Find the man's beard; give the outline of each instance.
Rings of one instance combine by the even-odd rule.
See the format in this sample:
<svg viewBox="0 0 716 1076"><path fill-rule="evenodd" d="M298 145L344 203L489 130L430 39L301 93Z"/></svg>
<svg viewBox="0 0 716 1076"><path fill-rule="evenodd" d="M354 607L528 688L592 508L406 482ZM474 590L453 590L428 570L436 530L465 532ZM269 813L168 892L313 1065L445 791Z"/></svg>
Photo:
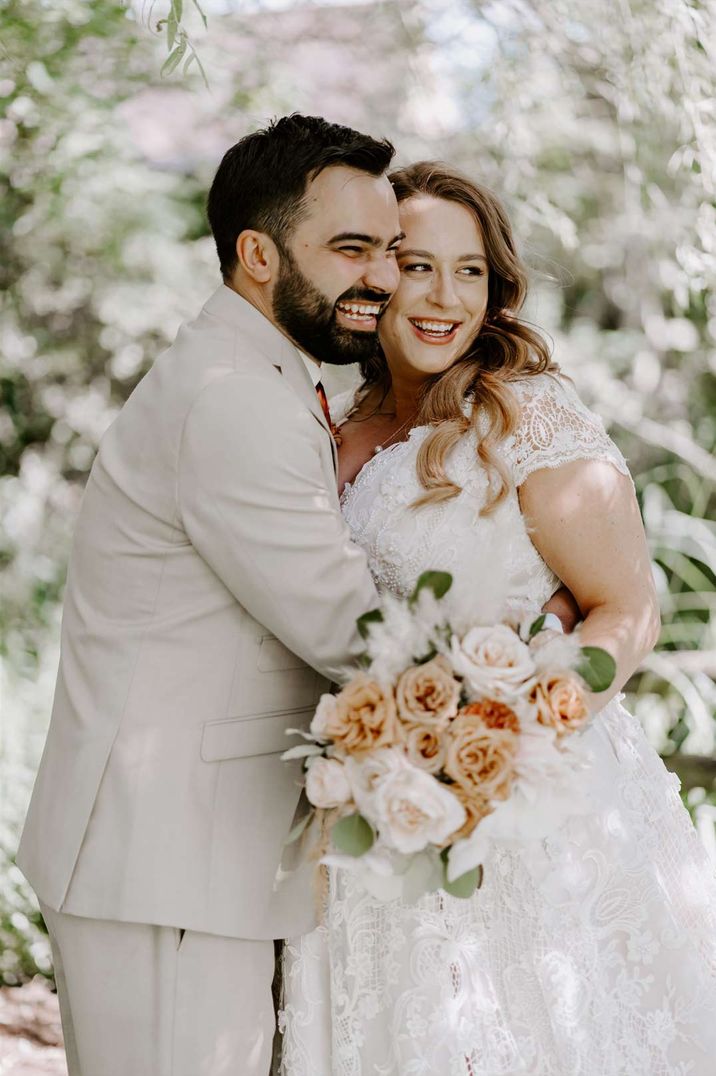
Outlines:
<svg viewBox="0 0 716 1076"><path fill-rule="evenodd" d="M367 361L376 354L378 347L378 333L366 330L351 330L337 324L336 303L342 301L386 303L390 297L387 293L368 292L364 289L352 288L333 303L302 273L291 254L285 248L281 253L280 269L273 296L273 313L278 324L302 349L318 361L338 365L345 365Z"/></svg>

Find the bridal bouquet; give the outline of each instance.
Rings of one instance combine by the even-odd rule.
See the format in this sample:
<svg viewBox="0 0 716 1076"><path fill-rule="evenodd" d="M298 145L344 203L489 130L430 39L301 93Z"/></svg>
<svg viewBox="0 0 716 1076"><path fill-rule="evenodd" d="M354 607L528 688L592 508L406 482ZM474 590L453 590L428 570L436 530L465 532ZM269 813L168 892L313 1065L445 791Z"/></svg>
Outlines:
<svg viewBox="0 0 716 1076"><path fill-rule="evenodd" d="M576 744L589 719L586 691L603 691L612 683L616 665L606 650L580 646L577 635L568 637L544 630L545 616L534 617L515 607L501 623L451 625L446 597L453 579L447 572L424 572L412 595L406 602L387 594L380 608L362 617L358 625L367 647L361 667L337 695L322 695L308 732L294 730L307 741L286 751L284 759L304 759L306 796L313 807L288 839L295 839L317 817L329 840L322 863L359 872L364 885L377 897L414 900L423 893L440 888L457 897L469 897L482 882L482 861L492 839L521 840L546 836L579 802L581 773L589 763Z"/></svg>

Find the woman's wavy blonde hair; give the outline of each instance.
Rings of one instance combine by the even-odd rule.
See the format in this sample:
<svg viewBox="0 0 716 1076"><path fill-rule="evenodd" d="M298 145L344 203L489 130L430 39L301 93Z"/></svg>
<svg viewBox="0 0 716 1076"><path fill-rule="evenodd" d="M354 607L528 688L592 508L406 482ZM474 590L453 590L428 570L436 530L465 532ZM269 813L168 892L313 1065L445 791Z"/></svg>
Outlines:
<svg viewBox="0 0 716 1076"><path fill-rule="evenodd" d="M423 161L392 172L389 177L399 203L417 195L428 195L464 206L476 220L482 236L489 267L487 310L480 331L467 352L445 371L430 378L423 389L416 424L434 427L419 449L416 464L418 477L426 492L414 502L413 507L447 501L459 494L462 488L448 477L445 467L447 455L464 434L477 425L480 416L485 416L487 426L478 441L477 456L487 469L491 492L480 514L489 514L504 500L512 486L509 472L496 447L516 429L519 418L519 404L509 382L557 369L544 336L518 318L527 290L527 272L516 251L510 222L498 198L488 189L441 162ZM384 398L390 388L390 372L381 352L375 357L361 364L362 383L359 401L377 393ZM464 400L471 399L471 416L464 415Z"/></svg>

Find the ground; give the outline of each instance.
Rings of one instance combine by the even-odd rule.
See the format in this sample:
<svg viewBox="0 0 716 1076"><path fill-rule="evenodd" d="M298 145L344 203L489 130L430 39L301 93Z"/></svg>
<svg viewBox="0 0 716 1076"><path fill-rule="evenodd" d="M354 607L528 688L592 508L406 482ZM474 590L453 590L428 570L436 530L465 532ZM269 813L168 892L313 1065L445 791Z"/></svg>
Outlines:
<svg viewBox="0 0 716 1076"><path fill-rule="evenodd" d="M25 986L0 988L0 1076L67 1076L57 999L42 979L38 978Z"/></svg>

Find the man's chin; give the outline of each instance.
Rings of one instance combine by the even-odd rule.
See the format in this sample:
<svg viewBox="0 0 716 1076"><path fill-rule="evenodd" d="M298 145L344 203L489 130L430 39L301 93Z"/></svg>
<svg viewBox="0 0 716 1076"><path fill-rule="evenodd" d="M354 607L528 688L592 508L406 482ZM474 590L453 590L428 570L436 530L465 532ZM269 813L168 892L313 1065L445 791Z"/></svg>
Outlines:
<svg viewBox="0 0 716 1076"><path fill-rule="evenodd" d="M339 365L347 365L367 361L376 354L378 346L378 335L377 331L346 329L336 325L333 335L333 346L331 350L331 357L326 357L323 361Z"/></svg>

